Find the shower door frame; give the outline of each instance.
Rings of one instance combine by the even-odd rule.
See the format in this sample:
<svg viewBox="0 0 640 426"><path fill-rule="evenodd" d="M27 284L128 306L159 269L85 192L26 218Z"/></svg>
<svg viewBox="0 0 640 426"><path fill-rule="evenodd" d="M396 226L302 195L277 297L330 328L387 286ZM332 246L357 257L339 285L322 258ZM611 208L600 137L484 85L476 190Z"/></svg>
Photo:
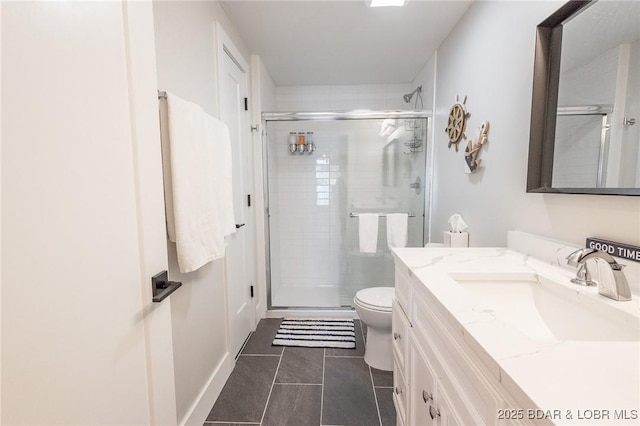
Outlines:
<svg viewBox="0 0 640 426"><path fill-rule="evenodd" d="M358 110L345 112L265 112L261 113L263 162L263 189L265 238L266 308L267 312L273 309L271 289L271 275L270 212L268 156L267 125L268 121L321 121L354 120L397 119L426 119L424 142L425 156L425 185L422 189L429 192L425 196L422 218L423 222L423 243L428 235L428 227L425 220L427 212L427 205L430 205L431 186L431 164L432 144L429 143L433 116L432 111L426 110ZM350 311L340 307L304 307L276 306L276 310L302 311Z"/></svg>

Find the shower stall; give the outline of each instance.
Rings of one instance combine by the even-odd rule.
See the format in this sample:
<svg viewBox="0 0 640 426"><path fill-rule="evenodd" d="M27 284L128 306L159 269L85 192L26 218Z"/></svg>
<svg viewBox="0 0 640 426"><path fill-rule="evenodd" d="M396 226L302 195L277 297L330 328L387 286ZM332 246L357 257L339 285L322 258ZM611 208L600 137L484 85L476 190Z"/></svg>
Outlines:
<svg viewBox="0 0 640 426"><path fill-rule="evenodd" d="M298 308L333 309L351 308L354 294L362 288L394 285L394 263L387 245L385 214L390 213L405 213L409 214L407 246L423 246L425 239L425 202L428 198L427 149L428 113L421 111L401 111L397 112L328 113L263 113L264 135L268 266L267 289L269 309ZM379 213L377 251L373 253L360 253L358 217L359 213Z"/></svg>

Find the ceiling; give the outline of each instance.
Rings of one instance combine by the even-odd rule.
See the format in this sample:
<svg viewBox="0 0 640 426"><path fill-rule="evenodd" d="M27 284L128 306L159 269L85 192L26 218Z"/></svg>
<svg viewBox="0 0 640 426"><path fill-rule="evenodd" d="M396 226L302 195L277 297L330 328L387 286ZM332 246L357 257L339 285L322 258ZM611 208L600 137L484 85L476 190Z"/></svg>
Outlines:
<svg viewBox="0 0 640 426"><path fill-rule="evenodd" d="M319 1L278 1L274 0L252 1L227 0L220 3L247 46L250 52L258 54L270 73L276 85L326 85L410 83L415 77L468 8L472 1L459 1L409 0L404 7L369 8L365 0Z"/></svg>

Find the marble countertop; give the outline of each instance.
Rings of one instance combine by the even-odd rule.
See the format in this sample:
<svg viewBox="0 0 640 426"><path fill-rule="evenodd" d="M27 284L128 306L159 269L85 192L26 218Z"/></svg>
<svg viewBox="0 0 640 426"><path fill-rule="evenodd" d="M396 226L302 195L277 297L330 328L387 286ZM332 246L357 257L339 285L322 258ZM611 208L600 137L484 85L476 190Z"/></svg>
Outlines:
<svg viewBox="0 0 640 426"><path fill-rule="evenodd" d="M458 283L460 277L490 279L494 273L499 279L524 280L544 277L569 289L582 301L597 307L603 305L618 310L633 330L637 330L640 322L640 295L633 294L633 301L617 302L599 295L595 287L581 287L571 283L570 279L575 276L575 269L562 268L519 252L503 248L397 248L392 251L397 265L408 269L450 314L446 320L452 322L451 326L459 329L461 335L495 377L513 395L525 394L536 406L548 413L552 422L558 424L640 424L640 339L606 341L535 339L521 332L506 320L487 308L485 298L475 296Z"/></svg>

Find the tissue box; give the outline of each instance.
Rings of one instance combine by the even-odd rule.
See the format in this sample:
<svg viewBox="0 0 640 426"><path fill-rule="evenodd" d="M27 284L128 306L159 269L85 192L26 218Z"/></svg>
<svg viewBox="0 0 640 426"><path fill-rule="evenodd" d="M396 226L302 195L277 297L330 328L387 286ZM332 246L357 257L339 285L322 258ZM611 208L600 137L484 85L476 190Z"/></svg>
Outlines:
<svg viewBox="0 0 640 426"><path fill-rule="evenodd" d="M458 233L449 231L445 231L443 234L444 245L450 247L469 247L468 232L462 232Z"/></svg>

